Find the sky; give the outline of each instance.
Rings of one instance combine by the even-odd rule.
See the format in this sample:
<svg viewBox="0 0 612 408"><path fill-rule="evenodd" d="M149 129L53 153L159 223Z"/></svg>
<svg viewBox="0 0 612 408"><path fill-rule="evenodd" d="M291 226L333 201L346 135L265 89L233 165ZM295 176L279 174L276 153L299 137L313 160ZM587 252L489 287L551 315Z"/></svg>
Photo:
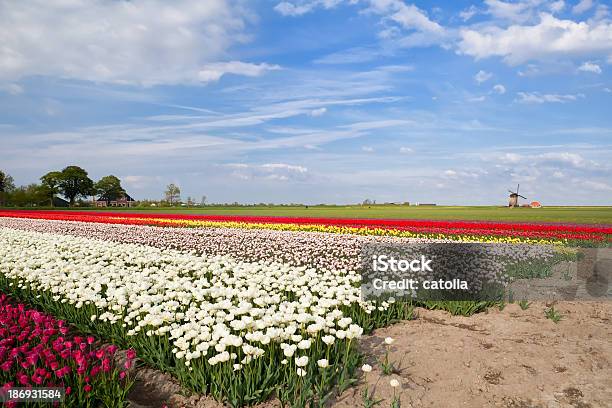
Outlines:
<svg viewBox="0 0 612 408"><path fill-rule="evenodd" d="M0 1L0 168L14 177L16 184L36 183L42 174L71 165L83 166L94 180L110 174L120 177L129 194L138 199L160 199L168 182L180 185L183 200L189 196L215 203L357 203L367 199L383 202L412 202L465 205L507 204L507 191L520 183L520 193L543 204L612 205L612 2L600 0L549 1L537 0L504 1L312 0L174 0L56 0Z"/></svg>

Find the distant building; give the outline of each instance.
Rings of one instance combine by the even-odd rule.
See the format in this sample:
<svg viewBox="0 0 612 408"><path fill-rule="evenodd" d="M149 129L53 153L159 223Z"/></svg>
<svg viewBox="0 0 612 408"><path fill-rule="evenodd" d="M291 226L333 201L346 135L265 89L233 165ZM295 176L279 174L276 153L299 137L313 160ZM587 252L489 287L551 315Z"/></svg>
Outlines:
<svg viewBox="0 0 612 408"><path fill-rule="evenodd" d="M131 207L135 205L136 201L130 196L126 193L125 195L115 200L108 200L107 198L103 197L98 198L95 202L95 207Z"/></svg>
<svg viewBox="0 0 612 408"><path fill-rule="evenodd" d="M59 197L53 197L53 207L69 207L70 205L70 203L66 200L63 199Z"/></svg>

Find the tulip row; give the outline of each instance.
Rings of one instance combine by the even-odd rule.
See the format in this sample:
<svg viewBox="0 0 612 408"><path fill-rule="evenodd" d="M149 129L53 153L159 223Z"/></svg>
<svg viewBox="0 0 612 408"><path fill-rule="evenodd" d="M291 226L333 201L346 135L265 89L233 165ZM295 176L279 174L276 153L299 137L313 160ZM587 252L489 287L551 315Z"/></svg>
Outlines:
<svg viewBox="0 0 612 408"><path fill-rule="evenodd" d="M356 271L361 263L360 256L364 246L370 244L396 244L404 242L432 242L431 240L403 239L391 237L365 236L342 234L319 233L315 234L299 231L280 231L261 229L219 228L180 228L117 224L13 218L0 218L0 226L27 231L33 231L76 236L125 243L143 244L163 249L176 249L184 251L191 251L208 256L221 255L230 255L236 259L252 262L271 262L275 261L296 266L308 266L323 270L347 270Z"/></svg>
<svg viewBox="0 0 612 408"><path fill-rule="evenodd" d="M402 220L331 218L299 217L247 216L194 215L174 214L162 214L122 213L121 218L159 218L185 220L196 220L226 222L264 223L327 225L357 227L387 228L398 229L413 227L434 228L479 229L489 231L495 230L522 231L528 231L573 232L591 234L612 234L612 226L600 226L565 224L508 223L465 221L427 220ZM10 212L39 214L53 216L116 216L117 213L110 212L72 211L68 213L64 211L23 211L19 210Z"/></svg>
<svg viewBox="0 0 612 408"><path fill-rule="evenodd" d="M349 271L319 273L314 269L278 264L247 263L224 256L209 257L149 246L101 241L72 236L0 228L0 289L7 291L75 324L81 331L96 333L122 347L134 347L145 362L173 374L186 386L200 393L208 393L235 406L261 401L276 392L283 401L319 399L334 383L348 381L350 372L359 359L354 342L363 332L362 327L384 326L393 320L411 317L410 305L395 303L370 304L361 301L357 274Z"/></svg>
<svg viewBox="0 0 612 408"><path fill-rule="evenodd" d="M11 301L5 294L0 294L0 375L1 393L7 394L9 389L17 387L27 388L38 387L60 387L65 389L65 396L62 406L77 407L91 406L122 407L126 405L126 396L133 384L126 371L130 368L135 357L133 350L128 351L123 369L116 368L115 362L117 347L112 345L103 347L98 346L95 338L72 335L67 325L63 321ZM18 401L7 399L7 406L16 406Z"/></svg>
<svg viewBox="0 0 612 408"><path fill-rule="evenodd" d="M432 244L432 240L405 239L386 237L260 230L209 228L179 228L126 225L9 218L0 218L0 226L25 231L31 231L74 236L123 243L141 244L162 249L173 249L205 256L228 256L240 261L269 263L278 262L294 266L305 266L316 268L318 274L336 274L341 271L357 274L363 273L364 259L370 259L375 254L387 253L392 249L403 248L407 245L424 250ZM561 249L548 245L534 245L496 244L486 246L488 254L513 263L536 259L543 260L554 258ZM470 272L466 276L474 287L494 281L500 283L507 281L501 272L499 279L487 273L484 267L477 268L469 265L462 269ZM436 245L453 241L435 241Z"/></svg>
<svg viewBox="0 0 612 408"><path fill-rule="evenodd" d="M544 224L476 222L454 221L392 220L336 219L328 218L270 217L229 216L136 214L127 213L91 212L43 211L0 211L0 216L111 223L151 225L167 225L193 227L234 227L252 229L265 229L295 231L307 231L420 238L467 240L477 240L489 242L534 242L601 241L610 242L612 238L612 226L599 226Z"/></svg>

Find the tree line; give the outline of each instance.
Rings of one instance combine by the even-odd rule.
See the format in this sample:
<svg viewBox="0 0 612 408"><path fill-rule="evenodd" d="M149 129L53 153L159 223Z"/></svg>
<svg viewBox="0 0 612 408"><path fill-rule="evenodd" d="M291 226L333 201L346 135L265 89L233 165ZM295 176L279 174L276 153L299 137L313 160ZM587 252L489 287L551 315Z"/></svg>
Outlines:
<svg viewBox="0 0 612 408"><path fill-rule="evenodd" d="M40 177L40 183L34 183L24 186L16 187L13 178L8 174L0 170L0 205L23 206L53 206L58 194L64 196L72 208L79 199L94 196L110 201L118 199L126 194L119 178L113 175L106 176L95 182L89 177L87 171L78 166L68 166L60 171L52 171Z"/></svg>

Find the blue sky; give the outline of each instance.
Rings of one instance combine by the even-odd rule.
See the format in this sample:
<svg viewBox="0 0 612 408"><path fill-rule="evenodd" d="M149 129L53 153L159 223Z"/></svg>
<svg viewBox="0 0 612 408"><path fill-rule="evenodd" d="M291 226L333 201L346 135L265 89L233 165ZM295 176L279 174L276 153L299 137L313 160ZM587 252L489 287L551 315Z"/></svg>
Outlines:
<svg viewBox="0 0 612 408"><path fill-rule="evenodd" d="M35 182L45 172L75 163L86 168L94 179L115 173L135 198L161 198L165 185L173 181L181 187L183 198L207 196L210 202L355 203L367 198L386 201L436 202L442 204L505 204L506 190L521 182L521 193L546 204L612 204L612 5L606 1L457 1L347 0L235 1L225 0L139 1L30 0L22 2L0 0L0 167L21 184Z"/></svg>

